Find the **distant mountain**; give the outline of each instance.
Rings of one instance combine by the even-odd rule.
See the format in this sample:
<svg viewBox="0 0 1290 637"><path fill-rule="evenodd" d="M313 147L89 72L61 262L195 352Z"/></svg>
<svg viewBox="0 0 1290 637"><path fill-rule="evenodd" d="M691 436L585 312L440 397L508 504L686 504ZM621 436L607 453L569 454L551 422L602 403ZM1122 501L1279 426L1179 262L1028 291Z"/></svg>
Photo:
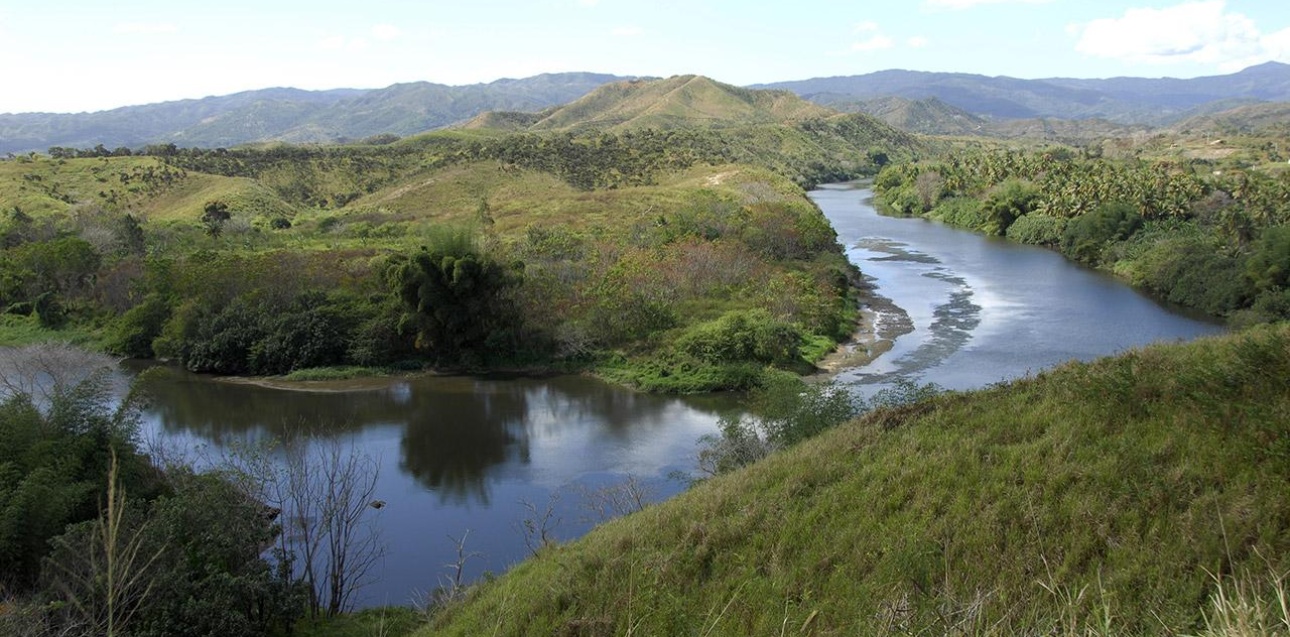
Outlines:
<svg viewBox="0 0 1290 637"><path fill-rule="evenodd" d="M1229 75L1185 79L1149 78L1076 79L1062 78L1030 80L957 73L938 73L892 70L854 76L822 78L760 85L752 87L790 90L812 101L841 108L846 101L863 101L895 96L916 100L934 98L975 115L997 119L1027 119L1046 118L1079 119L1100 118L1119 124L1164 125L1187 116L1195 109L1222 100L1290 101L1290 65L1270 62Z"/></svg>
<svg viewBox="0 0 1290 637"><path fill-rule="evenodd" d="M370 90L346 89L323 91L277 88L77 114L26 113L0 115L0 154L47 150L52 146L130 148L159 143L204 147L224 147L255 142L321 143L358 140L382 134L405 136L465 122L467 126L508 130L564 130L584 128L670 128L680 126L722 127L754 123L787 122L827 116L833 110L870 114L906 131L936 134L1040 135L1055 140L1077 139L1152 126L1163 126L1249 104L1290 101L1290 65L1271 62L1228 75L1196 78L1022 79L965 74L888 70L865 75L813 79L740 88L699 76L685 75L654 81L633 81L619 76L587 73L560 73L463 86L416 82Z"/></svg>
<svg viewBox="0 0 1290 637"><path fill-rule="evenodd" d="M152 143L173 143L183 146L217 147L264 141L329 142L360 139L386 132L402 136L448 126L489 110L535 111L572 101L604 83L626 79L619 76L587 73L558 73L519 79L504 79L485 84L450 86L425 82L399 84L376 90L342 89L322 92L275 88L217 97L127 107L92 113L64 114L37 113L0 114L0 153L42 151L54 146L85 148L101 144L108 148L124 146L135 148Z"/></svg>
<svg viewBox="0 0 1290 637"><path fill-rule="evenodd" d="M89 147L101 144L109 148L122 146L136 147L151 143L171 142L182 131L231 113L239 113L248 130L271 128L277 120L284 117L296 121L363 92L358 90L309 91L287 88L271 88L222 96L126 107L91 113L63 114L42 113L0 114L0 152L43 151L52 146Z"/></svg>
<svg viewBox="0 0 1290 637"><path fill-rule="evenodd" d="M723 128L756 124L787 123L837 115L835 111L806 101L788 91L752 90L722 83L702 76L682 75L665 79L620 81L602 86L571 103L545 111L534 118L512 113L492 113L480 116L466 125L471 128L498 127L513 130L582 130L589 129L622 130L652 128L665 130L683 127Z"/></svg>
<svg viewBox="0 0 1290 637"><path fill-rule="evenodd" d="M836 102L817 101L844 112L858 112L868 114L896 128L917 133L943 135L966 135L979 134L990 120L973 114L963 109L952 106L936 98L917 100L895 96L889 96L869 100L857 101L846 99Z"/></svg>

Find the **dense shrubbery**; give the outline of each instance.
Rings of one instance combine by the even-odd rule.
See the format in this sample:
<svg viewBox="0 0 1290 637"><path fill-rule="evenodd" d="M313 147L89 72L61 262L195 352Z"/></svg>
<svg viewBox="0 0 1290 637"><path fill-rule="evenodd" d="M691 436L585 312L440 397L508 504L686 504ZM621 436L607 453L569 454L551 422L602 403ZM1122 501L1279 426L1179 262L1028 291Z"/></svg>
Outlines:
<svg viewBox="0 0 1290 637"><path fill-rule="evenodd" d="M157 146L134 156L33 160L29 184L47 198L94 184L117 184L90 201L73 203L64 196L38 219L18 211L0 222L0 311L33 315L47 327L68 326L121 355L172 359L195 371L228 374L284 374L310 367L411 365L589 367L613 360L672 379L687 390L749 386L768 363L758 360L716 363L670 346L675 337L728 312L760 307L776 326L790 326L819 353L821 341L845 338L854 322L853 275L827 222L790 180L858 176L905 151L883 145L909 139L858 116L786 127L757 125L746 129L486 135L447 132L381 146L245 148L204 150ZM58 255L57 268L45 267L49 255ZM644 186L662 178L677 185Z"/></svg>
<svg viewBox="0 0 1290 637"><path fill-rule="evenodd" d="M1132 206L1125 202L1104 204L1089 213L1070 220L1065 227L1060 245L1065 253L1082 262L1092 265L1100 264L1103 250L1110 244L1126 240L1142 226L1142 218Z"/></svg>
<svg viewBox="0 0 1290 637"><path fill-rule="evenodd" d="M1204 175L1181 164L1080 158L1070 154L999 151L962 153L946 160L889 166L874 182L882 203L902 212L918 214L1024 243L1054 247L1075 260L1113 271L1167 300L1216 315L1237 318L1243 323L1287 318L1285 292L1290 285L1290 237L1290 172L1273 175L1238 170Z"/></svg>
<svg viewBox="0 0 1290 637"><path fill-rule="evenodd" d="M1026 215L1014 221L1008 228L1005 236L1009 239L1021 243L1046 246L1058 246L1063 236L1067 221L1065 219L1048 215L1035 213Z"/></svg>
<svg viewBox="0 0 1290 637"><path fill-rule="evenodd" d="M69 346L47 344L0 350L0 635L103 635L249 637L289 634L293 623L305 614L335 614L349 609L353 593L379 555L379 545L363 522L370 511L376 475L372 460L324 442L298 440L270 456L260 449L242 449L207 473L197 473L169 453L163 460L143 454L137 441L139 395L132 391L123 400L109 382L114 360ZM283 534L283 521L292 520L291 533Z"/></svg>

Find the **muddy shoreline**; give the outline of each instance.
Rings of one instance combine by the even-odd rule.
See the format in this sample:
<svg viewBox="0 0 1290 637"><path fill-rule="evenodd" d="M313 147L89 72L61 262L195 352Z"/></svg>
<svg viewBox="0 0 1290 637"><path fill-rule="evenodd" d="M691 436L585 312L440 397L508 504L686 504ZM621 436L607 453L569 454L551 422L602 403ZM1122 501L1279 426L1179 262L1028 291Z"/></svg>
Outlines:
<svg viewBox="0 0 1290 637"><path fill-rule="evenodd" d="M913 331L913 324L907 312L897 306L888 298L876 292L876 287L867 281L863 289L859 320L856 329L851 338L840 344L834 351L815 364L820 370L812 379L828 380L845 370L863 367L890 350L898 337Z"/></svg>

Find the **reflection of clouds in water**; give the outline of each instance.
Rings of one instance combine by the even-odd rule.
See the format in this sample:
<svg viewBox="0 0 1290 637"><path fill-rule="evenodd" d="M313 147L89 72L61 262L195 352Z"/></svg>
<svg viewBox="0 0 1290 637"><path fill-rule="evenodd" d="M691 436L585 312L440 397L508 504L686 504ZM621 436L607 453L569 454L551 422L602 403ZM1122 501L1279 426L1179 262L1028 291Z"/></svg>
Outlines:
<svg viewBox="0 0 1290 637"><path fill-rule="evenodd" d="M641 396L657 403L640 414L629 428L604 427L595 417L554 422L556 414L539 412L531 414L530 431L545 433L530 438L531 464L526 468L525 479L550 489L559 488L588 473L607 472L644 476L661 476L675 468L690 469L686 465L694 456L697 441L702 435L717 432L716 415L695 408L679 400Z"/></svg>
<svg viewBox="0 0 1290 637"><path fill-rule="evenodd" d="M398 382L392 384L386 391L392 402L396 404L406 405L410 403L412 398L412 391L411 384L406 382Z"/></svg>
<svg viewBox="0 0 1290 637"><path fill-rule="evenodd" d="M856 250L864 253L860 257L870 272L887 279L883 292L892 292L894 301L902 305L906 316L913 324L914 330L897 338L885 361L857 374L847 375L862 383L883 383L917 374L938 364L964 346L980 322L981 306L973 302L974 291L967 281L932 256L910 248L905 243L881 237L866 237L855 242ZM943 285L924 285L907 277L929 279Z"/></svg>

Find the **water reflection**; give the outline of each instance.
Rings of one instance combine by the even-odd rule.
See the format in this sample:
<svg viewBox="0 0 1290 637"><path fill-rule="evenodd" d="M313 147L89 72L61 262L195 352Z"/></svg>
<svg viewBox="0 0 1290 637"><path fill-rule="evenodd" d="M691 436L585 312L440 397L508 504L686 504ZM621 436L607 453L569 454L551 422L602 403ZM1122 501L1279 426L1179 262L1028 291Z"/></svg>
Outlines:
<svg viewBox="0 0 1290 637"><path fill-rule="evenodd" d="M434 377L306 385L311 390L289 390L236 380L216 380L170 367L154 368L144 379L152 401L146 417L152 428L171 438L206 441L222 447L236 441L271 439L289 444L303 436L359 436L365 431L394 428L398 430L398 470L445 502L491 504L490 478L531 464L534 439L581 447L564 454L592 454L635 446L649 449L648 440L656 436L668 438L668 428L694 420L696 410L711 429L721 411L732 407L732 398L715 396L689 400L639 394L586 378ZM567 466L580 466L582 458L568 457Z"/></svg>

